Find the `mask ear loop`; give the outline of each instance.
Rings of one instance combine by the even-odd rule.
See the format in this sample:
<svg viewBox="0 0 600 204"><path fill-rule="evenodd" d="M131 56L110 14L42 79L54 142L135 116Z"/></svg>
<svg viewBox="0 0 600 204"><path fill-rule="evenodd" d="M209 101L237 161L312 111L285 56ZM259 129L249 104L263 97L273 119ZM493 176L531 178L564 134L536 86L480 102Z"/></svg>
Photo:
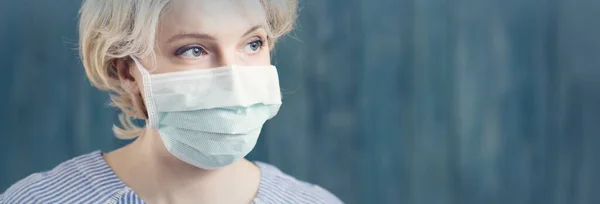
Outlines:
<svg viewBox="0 0 600 204"><path fill-rule="evenodd" d="M144 104L145 104L149 119L146 128L148 129L155 128L153 129L158 129L158 123L155 103L154 98L152 92L152 87L151 83L150 74L133 55L131 57L135 63L137 68L141 74L142 76L142 80L144 88L144 92L143 96L144 98Z"/></svg>

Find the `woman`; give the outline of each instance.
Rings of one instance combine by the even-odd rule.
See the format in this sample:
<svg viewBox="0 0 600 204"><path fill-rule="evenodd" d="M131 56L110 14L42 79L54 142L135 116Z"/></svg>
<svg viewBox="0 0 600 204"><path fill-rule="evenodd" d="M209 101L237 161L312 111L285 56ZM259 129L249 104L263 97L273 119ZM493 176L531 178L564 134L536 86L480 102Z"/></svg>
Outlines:
<svg viewBox="0 0 600 204"><path fill-rule="evenodd" d="M120 117L123 128L113 128L119 138L137 138L131 144L107 154L98 151L71 159L46 172L33 174L10 187L0 198L0 203L215 203L342 203L335 196L322 188L295 179L264 163L250 162L244 158L253 148L265 121L275 116L282 104L276 68L270 65L270 51L278 38L293 29L297 0L106 0L86 0L80 12L80 52L88 78L97 88L110 91L112 104L124 112ZM146 127L136 127L133 122L136 118L146 120Z"/></svg>

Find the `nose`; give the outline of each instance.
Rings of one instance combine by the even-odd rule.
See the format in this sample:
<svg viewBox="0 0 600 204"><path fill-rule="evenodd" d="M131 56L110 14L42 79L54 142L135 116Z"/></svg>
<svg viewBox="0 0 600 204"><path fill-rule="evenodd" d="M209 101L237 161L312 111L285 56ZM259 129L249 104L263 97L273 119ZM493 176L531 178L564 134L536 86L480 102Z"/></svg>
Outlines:
<svg viewBox="0 0 600 204"><path fill-rule="evenodd" d="M221 49L221 51L217 54L214 67L220 67L232 65L235 63L235 50L233 49Z"/></svg>

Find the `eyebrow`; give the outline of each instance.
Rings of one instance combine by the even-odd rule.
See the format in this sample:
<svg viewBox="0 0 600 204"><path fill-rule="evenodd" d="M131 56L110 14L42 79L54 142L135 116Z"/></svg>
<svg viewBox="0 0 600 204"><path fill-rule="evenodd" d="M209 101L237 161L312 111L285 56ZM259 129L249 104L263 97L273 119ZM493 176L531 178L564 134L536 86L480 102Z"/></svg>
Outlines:
<svg viewBox="0 0 600 204"><path fill-rule="evenodd" d="M203 33L183 33L175 35L174 36L170 38L167 42L169 43L178 40L188 38L202 39L214 41L216 40L216 38L210 35ZM246 32L242 35L242 37L246 36L253 32L262 28L264 28L264 26L260 25L256 25L251 28Z"/></svg>
<svg viewBox="0 0 600 204"><path fill-rule="evenodd" d="M169 43L178 40L188 38L203 39L208 40L212 40L212 41L216 40L215 38L207 34L201 33L181 33L183 34L179 34L175 35L172 37L167 41Z"/></svg>
<svg viewBox="0 0 600 204"><path fill-rule="evenodd" d="M247 32L242 35L242 37L246 36L257 30L262 29L260 28L264 28L264 26L262 25L257 25L255 26L254 26L247 31Z"/></svg>

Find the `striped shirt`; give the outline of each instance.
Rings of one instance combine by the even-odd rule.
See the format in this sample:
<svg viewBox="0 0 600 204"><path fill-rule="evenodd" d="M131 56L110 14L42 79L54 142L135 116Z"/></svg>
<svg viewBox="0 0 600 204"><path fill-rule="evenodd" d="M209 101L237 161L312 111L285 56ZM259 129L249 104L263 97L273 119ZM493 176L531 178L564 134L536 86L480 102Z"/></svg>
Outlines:
<svg viewBox="0 0 600 204"><path fill-rule="evenodd" d="M146 204L143 200L117 177L103 158L100 150L95 152L77 157L62 163L49 171L33 174L14 184L0 196L0 204L31 204L69 203L128 204ZM261 178L258 192L252 203L257 204L307 203L312 204L336 204L343 202L323 188L296 179L283 173L274 166L259 162L255 162L261 171Z"/></svg>

